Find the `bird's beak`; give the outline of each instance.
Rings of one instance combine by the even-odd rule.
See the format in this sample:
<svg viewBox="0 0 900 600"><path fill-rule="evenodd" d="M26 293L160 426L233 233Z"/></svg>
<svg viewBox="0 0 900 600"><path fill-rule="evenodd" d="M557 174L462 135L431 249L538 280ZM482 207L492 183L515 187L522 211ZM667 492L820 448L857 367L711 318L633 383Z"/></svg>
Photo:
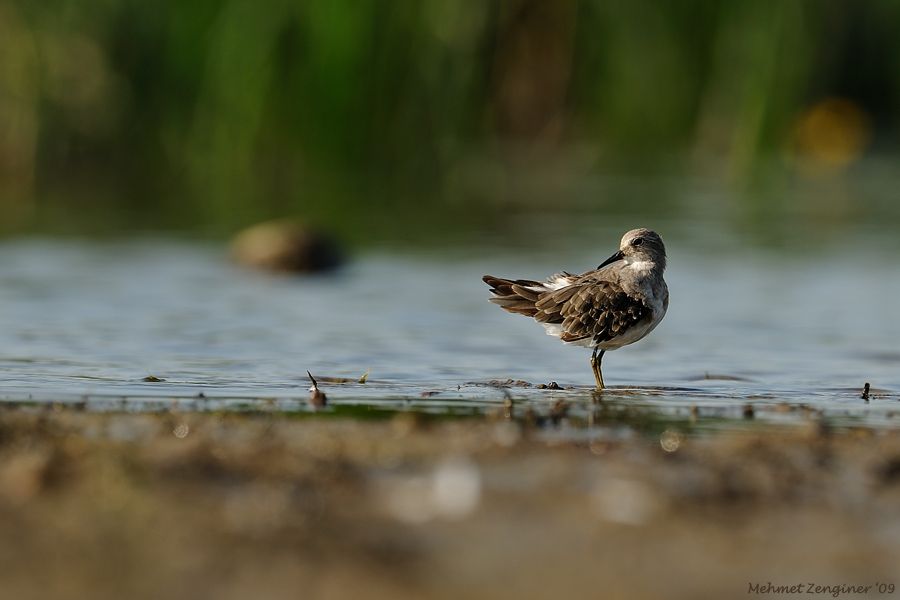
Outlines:
<svg viewBox="0 0 900 600"><path fill-rule="evenodd" d="M621 250L614 254L601 264L598 267L598 269L617 261L623 259L624 255Z"/></svg>

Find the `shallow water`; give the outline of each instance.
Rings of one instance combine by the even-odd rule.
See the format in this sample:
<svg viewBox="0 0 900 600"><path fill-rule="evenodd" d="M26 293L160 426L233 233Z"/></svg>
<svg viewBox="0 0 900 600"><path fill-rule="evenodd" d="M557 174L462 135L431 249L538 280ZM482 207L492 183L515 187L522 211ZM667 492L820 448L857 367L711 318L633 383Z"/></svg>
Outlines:
<svg viewBox="0 0 900 600"><path fill-rule="evenodd" d="M745 250L739 244L697 239L683 232L668 236L671 307L664 321L647 340L605 356L604 376L611 389L594 396L587 349L565 347L529 319L506 314L486 301L487 290L480 280L483 273L538 278L561 269L580 271L594 267L614 250L617 233L573 234L560 244L492 246L478 240L455 252L373 251L359 256L343 271L330 276L284 277L252 272L230 265L224 246L169 240L102 242L31 240L8 241L0 247L0 397L8 401L85 403L95 409L153 410L167 408L307 411L308 370L318 377L344 377L351 383L321 383L337 413L358 415L367 409L409 410L466 415L500 410L511 399L518 413L547 414L556 400L566 400L572 423L644 423L649 415L710 428L745 427L748 404L754 405L754 422L778 423L823 417L837 423L895 427L900 411L900 325L895 306L900 292L900 268L880 241L841 240L808 252ZM874 388L868 403L859 398L864 381ZM531 387L497 385L510 379L530 382ZM535 388L555 380L563 390ZM369 371L365 385L351 382ZM150 374L165 381L144 382Z"/></svg>

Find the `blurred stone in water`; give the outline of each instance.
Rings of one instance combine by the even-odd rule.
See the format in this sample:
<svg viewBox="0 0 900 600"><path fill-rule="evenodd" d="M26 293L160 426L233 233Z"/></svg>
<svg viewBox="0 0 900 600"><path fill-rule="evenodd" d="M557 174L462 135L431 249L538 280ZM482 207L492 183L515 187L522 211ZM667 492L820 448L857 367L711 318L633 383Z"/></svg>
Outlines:
<svg viewBox="0 0 900 600"><path fill-rule="evenodd" d="M232 257L237 263L249 267L273 271L306 273L328 271L335 269L343 263L343 254L333 236L293 220L275 220L254 225L242 231L235 236L231 246Z"/></svg>

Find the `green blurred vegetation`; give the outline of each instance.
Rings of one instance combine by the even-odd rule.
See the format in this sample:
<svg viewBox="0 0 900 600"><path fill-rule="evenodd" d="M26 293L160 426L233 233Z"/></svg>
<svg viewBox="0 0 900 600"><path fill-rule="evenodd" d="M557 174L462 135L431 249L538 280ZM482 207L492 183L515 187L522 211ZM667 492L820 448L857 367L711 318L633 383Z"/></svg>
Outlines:
<svg viewBox="0 0 900 600"><path fill-rule="evenodd" d="M0 0L0 216L4 232L114 227L173 228L223 232L260 219L297 214L361 239L376 228L397 231L488 222L512 211L584 209L609 210L617 195L598 183L623 175L639 178L704 177L735 193L735 203L746 217L778 209L781 194L758 182L800 179L829 182L853 172L864 156L889 156L897 149L900 100L900 3L894 1L666 0L595 1L373 0L196 0L191 2L120 0ZM652 189L643 200L654 211L678 211L667 195Z"/></svg>

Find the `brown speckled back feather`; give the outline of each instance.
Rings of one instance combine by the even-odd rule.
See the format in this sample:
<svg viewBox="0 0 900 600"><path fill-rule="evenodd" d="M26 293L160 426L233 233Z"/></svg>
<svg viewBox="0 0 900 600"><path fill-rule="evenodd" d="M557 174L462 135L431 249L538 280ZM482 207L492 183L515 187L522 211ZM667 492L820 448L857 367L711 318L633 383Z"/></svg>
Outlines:
<svg viewBox="0 0 900 600"><path fill-rule="evenodd" d="M560 339L566 343L591 338L595 343L608 341L624 333L628 328L651 316L651 310L640 301L627 295L618 284L610 281L582 280L557 290L535 291L545 284L530 280L510 280L486 275L483 280L489 285L494 296L490 300L510 312L532 317L540 323L561 324L563 330Z"/></svg>
<svg viewBox="0 0 900 600"><path fill-rule="evenodd" d="M627 295L618 284L610 282L586 282L542 294L535 306L537 310L534 317L538 322L561 324L563 332L559 338L566 343L589 338L595 343L608 341L621 335L632 326L651 316L652 311L640 301Z"/></svg>

